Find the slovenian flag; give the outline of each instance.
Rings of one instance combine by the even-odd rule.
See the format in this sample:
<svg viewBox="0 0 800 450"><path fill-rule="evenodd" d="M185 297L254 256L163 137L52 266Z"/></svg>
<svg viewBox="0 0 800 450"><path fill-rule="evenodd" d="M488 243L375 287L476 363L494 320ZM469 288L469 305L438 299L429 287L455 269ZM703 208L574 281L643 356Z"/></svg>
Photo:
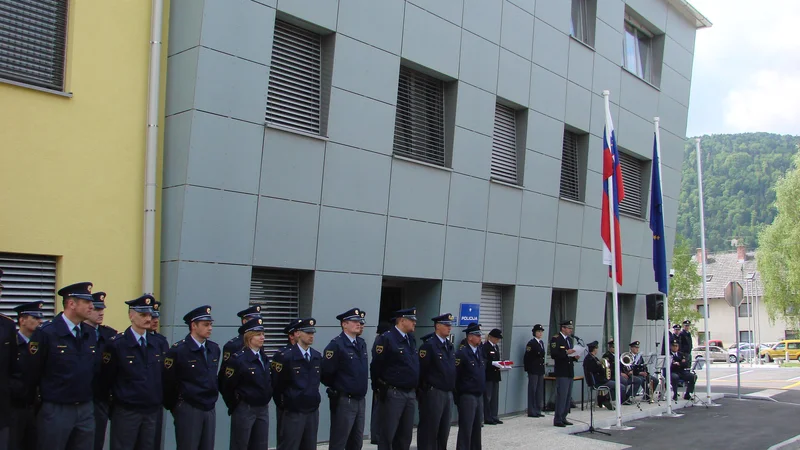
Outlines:
<svg viewBox="0 0 800 450"><path fill-rule="evenodd" d="M616 268L617 284L622 285L623 276L622 269L622 259L619 214L619 204L624 198L624 190L618 150L608 100L606 99L605 111L606 119L603 142L603 193L602 204L601 235L603 242L603 263L609 266L609 276L611 276L612 253ZM612 252L611 237L611 226L609 218L609 201L613 207L613 218L614 248ZM609 189L609 183L611 187L611 193Z"/></svg>

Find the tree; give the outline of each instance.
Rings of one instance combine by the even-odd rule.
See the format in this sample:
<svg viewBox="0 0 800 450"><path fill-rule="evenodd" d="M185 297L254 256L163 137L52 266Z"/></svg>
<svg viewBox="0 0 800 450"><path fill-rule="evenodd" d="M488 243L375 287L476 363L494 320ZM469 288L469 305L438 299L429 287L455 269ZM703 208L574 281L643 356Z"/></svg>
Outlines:
<svg viewBox="0 0 800 450"><path fill-rule="evenodd" d="M758 252L757 263L764 287L764 300L771 322L780 317L789 325L799 325L797 313L800 309L800 300L797 295L800 291L800 200L800 154L795 154L792 163L792 167L775 185L776 200L774 204L777 212L774 222L763 228L759 236L760 246Z"/></svg>
<svg viewBox="0 0 800 450"><path fill-rule="evenodd" d="M692 260L692 250L689 239L677 234L673 252L672 267L675 275L670 279L669 294L669 315L671 323L680 323L684 320L689 320L694 324L702 317L695 307L697 295L702 280L697 271L697 263Z"/></svg>

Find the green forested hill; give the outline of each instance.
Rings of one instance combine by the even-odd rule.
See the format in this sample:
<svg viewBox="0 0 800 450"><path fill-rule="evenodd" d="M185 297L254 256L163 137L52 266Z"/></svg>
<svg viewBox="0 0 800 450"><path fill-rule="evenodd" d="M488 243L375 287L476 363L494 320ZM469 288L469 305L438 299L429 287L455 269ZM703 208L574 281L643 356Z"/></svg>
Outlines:
<svg viewBox="0 0 800 450"><path fill-rule="evenodd" d="M703 136L701 143L705 208L706 244L709 252L722 251L731 251L731 239L737 238L751 249L757 248L758 226L771 223L775 215L775 210L772 206L775 196L773 188L776 180L790 167L791 158L797 150L798 136L763 133L745 133ZM677 232L685 237L696 247L700 246L696 161L694 139L691 139L685 148L682 172L682 183L678 209Z"/></svg>

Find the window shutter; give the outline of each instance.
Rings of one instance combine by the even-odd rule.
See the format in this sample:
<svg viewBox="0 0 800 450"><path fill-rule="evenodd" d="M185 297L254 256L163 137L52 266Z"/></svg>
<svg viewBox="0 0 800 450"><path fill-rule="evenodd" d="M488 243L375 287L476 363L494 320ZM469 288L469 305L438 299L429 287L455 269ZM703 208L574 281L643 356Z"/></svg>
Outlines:
<svg viewBox="0 0 800 450"><path fill-rule="evenodd" d="M580 193L579 173L578 160L578 136L574 133L564 130L562 149L562 160L560 186L560 197L581 202Z"/></svg>
<svg viewBox="0 0 800 450"><path fill-rule="evenodd" d="M0 0L0 78L49 89L62 91L64 87L64 66L66 50L67 16L67 0Z"/></svg>
<svg viewBox="0 0 800 450"><path fill-rule="evenodd" d="M516 137L516 117L515 110L509 107L500 104L496 104L491 164L491 176L495 179L513 184L517 184L517 160Z"/></svg>
<svg viewBox="0 0 800 450"><path fill-rule="evenodd" d="M16 320L17 315L13 308L19 305L36 301L44 301L43 311L45 319L51 319L54 315L56 291L55 285L56 279L56 262L53 256L42 256L0 253L0 268L4 272L0 281L3 285L2 296L0 300L0 312Z"/></svg>
<svg viewBox="0 0 800 450"><path fill-rule="evenodd" d="M440 166L445 166L444 103L444 83L440 80L405 67L401 65L399 79L394 144L393 149L395 154Z"/></svg>
<svg viewBox="0 0 800 450"><path fill-rule="evenodd" d="M260 305L262 309L261 313L265 330L265 337L264 348L271 354L286 345L287 337L282 331L292 320L299 317L299 273L293 271L275 270L254 268L252 272L250 295L250 306Z"/></svg>
<svg viewBox="0 0 800 450"><path fill-rule="evenodd" d="M638 159L625 153L619 152L625 198L620 203L620 213L627 214L636 217L642 217L642 196L641 194L643 163Z"/></svg>
<svg viewBox="0 0 800 450"><path fill-rule="evenodd" d="M322 40L319 35L279 20L275 24L275 28L269 82L266 117L266 122L314 134L320 134L321 106Z"/></svg>
<svg viewBox="0 0 800 450"><path fill-rule="evenodd" d="M480 313L480 323L485 338L491 330L495 328L502 329L502 287L495 285L483 285L481 290ZM502 355L502 346L500 349Z"/></svg>

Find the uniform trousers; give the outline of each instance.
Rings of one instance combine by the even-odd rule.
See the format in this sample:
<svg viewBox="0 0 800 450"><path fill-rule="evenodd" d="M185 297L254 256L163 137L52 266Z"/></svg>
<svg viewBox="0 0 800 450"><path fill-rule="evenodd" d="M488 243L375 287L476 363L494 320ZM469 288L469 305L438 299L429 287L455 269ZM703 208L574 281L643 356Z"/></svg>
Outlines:
<svg viewBox="0 0 800 450"><path fill-rule="evenodd" d="M350 398L346 395L340 395L335 411L331 412L330 436L329 447L330 450L359 450L363 447L363 442L365 418L365 410L366 402L365 398Z"/></svg>
<svg viewBox="0 0 800 450"><path fill-rule="evenodd" d="M285 411L286 410L276 405L276 445L279 446L282 440L282 419Z"/></svg>
<svg viewBox="0 0 800 450"><path fill-rule="evenodd" d="M381 423L380 440L378 446L378 450L408 450L412 442L412 437L414 417L417 406L416 392L412 390L406 391L392 387L390 387L386 393L386 397L380 406L381 416Z"/></svg>
<svg viewBox="0 0 800 450"><path fill-rule="evenodd" d="M285 410L282 419L282 438L277 450L315 450L317 446L317 436L319 421L319 411L318 409L310 413L304 413Z"/></svg>
<svg viewBox="0 0 800 450"><path fill-rule="evenodd" d="M556 377L556 394L555 407L554 424L564 423L569 412L571 403L573 381L573 377Z"/></svg>
<svg viewBox="0 0 800 450"><path fill-rule="evenodd" d="M156 423L154 441L154 449L159 450L162 448L162 444L163 422L164 410L161 406L156 413Z"/></svg>
<svg viewBox="0 0 800 450"><path fill-rule="evenodd" d="M103 450L105 443L106 434L108 426L109 416L109 403L106 401L95 399L94 404L95 435L94 448L96 450Z"/></svg>
<svg viewBox="0 0 800 450"><path fill-rule="evenodd" d="M216 413L214 409L207 411L196 408L184 401L180 401L173 409L172 412L174 420L177 450L213 450L215 438Z"/></svg>
<svg viewBox="0 0 800 450"><path fill-rule="evenodd" d="M12 407L12 411L11 424L9 430L9 434L10 450L32 450L36 448L36 416L34 406L31 405L26 407Z"/></svg>
<svg viewBox="0 0 800 450"><path fill-rule="evenodd" d="M671 377L672 393L675 398L678 394L678 389L677 385L679 380L686 382L686 387L685 394L692 394L694 391L695 384L697 377L689 371L687 370L678 372L673 371L670 373Z"/></svg>
<svg viewBox="0 0 800 450"><path fill-rule="evenodd" d="M498 400L499 396L499 381L486 381L486 388L484 392L484 423L497 423L499 420L498 414L499 408L499 404Z"/></svg>
<svg viewBox="0 0 800 450"><path fill-rule="evenodd" d="M457 450L480 450L482 445L481 440L481 428L484 421L483 412L484 410L483 399L482 395L460 394L457 401L458 417L458 421Z"/></svg>
<svg viewBox="0 0 800 450"><path fill-rule="evenodd" d="M431 388L422 393L419 399L419 423L417 433L417 446L419 450L446 450L451 426L451 412L452 392Z"/></svg>
<svg viewBox="0 0 800 450"><path fill-rule="evenodd" d="M251 406L244 402L240 402L233 412L231 416L230 450L259 450L268 448L269 440L269 414L268 405L258 406Z"/></svg>
<svg viewBox="0 0 800 450"><path fill-rule="evenodd" d="M534 415L542 415L544 384L544 374L534 374L528 373L528 388L527 413L529 416Z"/></svg>
<svg viewBox="0 0 800 450"><path fill-rule="evenodd" d="M37 442L38 449L43 450L61 449L74 450L94 450L95 428L93 401L76 404L61 404L44 402L37 416L37 427L40 432Z"/></svg>
<svg viewBox="0 0 800 450"><path fill-rule="evenodd" d="M156 420L156 414L151 410L143 411L129 408L123 405L115 404L111 416L111 450L150 450L154 449L155 442Z"/></svg>
<svg viewBox="0 0 800 450"><path fill-rule="evenodd" d="M380 408L381 402L379 399L377 394L373 391L372 401L372 405L370 427L370 440L371 444L377 445L379 443L380 435Z"/></svg>

